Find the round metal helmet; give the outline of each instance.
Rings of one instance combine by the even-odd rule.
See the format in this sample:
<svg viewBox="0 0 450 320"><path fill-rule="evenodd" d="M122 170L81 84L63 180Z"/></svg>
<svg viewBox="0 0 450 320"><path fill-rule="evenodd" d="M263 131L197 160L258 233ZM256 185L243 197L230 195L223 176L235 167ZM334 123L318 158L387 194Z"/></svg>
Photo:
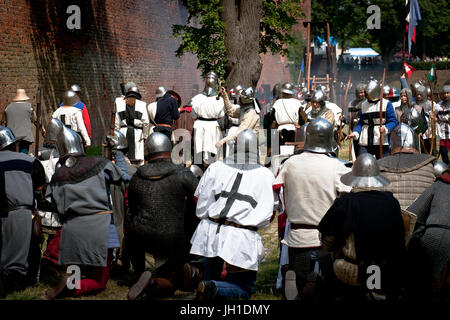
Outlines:
<svg viewBox="0 0 450 320"><path fill-rule="evenodd" d="M425 86L421 85L420 86L416 88L416 95L415 93L416 97L420 94L420 96L421 94L423 99L426 99L428 93L427 92L427 88Z"/></svg>
<svg viewBox="0 0 450 320"><path fill-rule="evenodd" d="M129 146L128 145L126 137L123 133L118 130L114 130L114 137L118 140L117 147L116 147L118 150L125 149Z"/></svg>
<svg viewBox="0 0 450 320"><path fill-rule="evenodd" d="M414 107L410 107L403 112L400 119L400 122L406 124L414 130L416 130L424 124L423 118L419 113Z"/></svg>
<svg viewBox="0 0 450 320"><path fill-rule="evenodd" d="M125 93L128 92L129 89L133 87L137 87L135 83L133 82L130 82L126 83L124 87Z"/></svg>
<svg viewBox="0 0 450 320"><path fill-rule="evenodd" d="M364 187L368 188L373 187L382 187L390 184L390 181L385 177L381 175L378 165L377 161L374 156L369 153L365 153L358 156L354 163L352 167L352 171L344 175L340 178L341 182L348 186L355 187Z"/></svg>
<svg viewBox="0 0 450 320"><path fill-rule="evenodd" d="M250 129L246 129L239 133L237 137L237 149L236 149L238 153L250 153L257 154L258 152L258 143L256 134L251 130Z"/></svg>
<svg viewBox="0 0 450 320"><path fill-rule="evenodd" d="M242 89L243 89L242 85L239 84L235 86L232 90L231 97L234 98L238 98L240 95Z"/></svg>
<svg viewBox="0 0 450 320"><path fill-rule="evenodd" d="M393 87L392 90L392 96L393 98L397 98L400 97L400 92L397 88Z"/></svg>
<svg viewBox="0 0 450 320"><path fill-rule="evenodd" d="M442 161L440 160L436 160L434 164L434 171L435 177L437 177L443 174L444 172L449 170L449 166Z"/></svg>
<svg viewBox="0 0 450 320"><path fill-rule="evenodd" d="M325 102L326 100L326 96L325 92L321 89L318 89L320 90L315 91L312 97L312 102Z"/></svg>
<svg viewBox="0 0 450 320"><path fill-rule="evenodd" d="M367 91L368 100L375 101L373 100L377 100L380 98L381 90L381 86L377 80L370 80L368 84L367 83L366 93Z"/></svg>
<svg viewBox="0 0 450 320"><path fill-rule="evenodd" d="M0 150L1 150L18 141L22 140L24 137L25 136L16 137L11 129L3 126L0 126Z"/></svg>
<svg viewBox="0 0 450 320"><path fill-rule="evenodd" d="M218 77L216 73L212 71L211 71L207 73L205 77L206 86L209 87L215 87L217 83L218 79Z"/></svg>
<svg viewBox="0 0 450 320"><path fill-rule="evenodd" d="M289 82L287 82L283 84L281 88L281 92L289 95L293 95L294 93L294 86Z"/></svg>
<svg viewBox="0 0 450 320"><path fill-rule="evenodd" d="M309 123L306 129L306 134L304 150L319 153L326 153L333 152L333 126L325 119L320 117L315 119Z"/></svg>
<svg viewBox="0 0 450 320"><path fill-rule="evenodd" d="M146 150L146 154L149 156L164 152L171 152L172 148L172 144L170 140L165 134L159 132L155 132L150 135L149 136L146 142L145 148Z"/></svg>
<svg viewBox="0 0 450 320"><path fill-rule="evenodd" d="M391 148L394 152L396 148L410 148L418 150L418 144L417 137L415 131L411 127L404 123L400 123L400 124L396 126L390 135Z"/></svg>
<svg viewBox="0 0 450 320"><path fill-rule="evenodd" d="M51 143L52 143L56 142L58 133L64 125L60 120L56 118L52 118L48 123L46 127L45 141Z"/></svg>
<svg viewBox="0 0 450 320"><path fill-rule="evenodd" d="M443 95L445 93L449 93L450 91L450 85L444 85L442 91Z"/></svg>
<svg viewBox="0 0 450 320"><path fill-rule="evenodd" d="M383 88L383 94L385 95L389 95L390 91L391 91L391 87L389 85L385 85Z"/></svg>
<svg viewBox="0 0 450 320"><path fill-rule="evenodd" d="M198 166L194 164L192 164L189 168L189 169L196 177L196 178L200 180L203 174L203 173L202 169Z"/></svg>
<svg viewBox="0 0 450 320"><path fill-rule="evenodd" d="M248 104L253 103L255 96L255 92L253 88L251 87L249 87L240 91L240 100L241 104Z"/></svg>
<svg viewBox="0 0 450 320"><path fill-rule="evenodd" d="M73 90L69 90L65 92L63 96L63 102L64 106L72 106L74 105L80 101L78 96L77 96L76 92L72 91Z"/></svg>
<svg viewBox="0 0 450 320"><path fill-rule="evenodd" d="M402 95L406 94L407 97L409 102L411 103L412 101L412 93L411 89L407 88L403 88L400 93L400 95Z"/></svg>
<svg viewBox="0 0 450 320"><path fill-rule="evenodd" d="M134 87L129 88L125 96L126 98L131 97L135 98L140 100L142 98L140 92L138 88L134 86Z"/></svg>
<svg viewBox="0 0 450 320"><path fill-rule="evenodd" d="M155 93L155 97L158 98L162 97L167 91L165 87L161 86L160 86L156 88Z"/></svg>
<svg viewBox="0 0 450 320"><path fill-rule="evenodd" d="M80 135L74 131L64 126L57 133L56 139L56 143L57 147L60 157L62 157L69 154L84 153L83 143Z"/></svg>
<svg viewBox="0 0 450 320"><path fill-rule="evenodd" d="M279 83L275 84L272 90L272 94L274 99L276 99L280 97L281 95L281 88Z"/></svg>
<svg viewBox="0 0 450 320"><path fill-rule="evenodd" d="M360 83L356 85L355 90L355 95L357 99L359 99L359 95L360 91L364 90L365 92L367 85L363 83Z"/></svg>
<svg viewBox="0 0 450 320"><path fill-rule="evenodd" d="M70 87L70 91L71 90L75 92L81 92L81 89L79 85L75 84L74 84Z"/></svg>

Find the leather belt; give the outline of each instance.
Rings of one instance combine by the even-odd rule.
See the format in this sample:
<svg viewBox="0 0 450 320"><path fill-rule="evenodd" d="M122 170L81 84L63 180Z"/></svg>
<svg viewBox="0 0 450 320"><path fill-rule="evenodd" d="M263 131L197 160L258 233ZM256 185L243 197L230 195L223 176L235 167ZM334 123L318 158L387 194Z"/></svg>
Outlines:
<svg viewBox="0 0 450 320"><path fill-rule="evenodd" d="M206 118L198 117L197 120L208 121L216 121L219 119L213 118Z"/></svg>
<svg viewBox="0 0 450 320"><path fill-rule="evenodd" d="M16 206L14 207L8 208L0 211L0 216L6 216L9 212L21 209L35 210L34 209L32 206Z"/></svg>
<svg viewBox="0 0 450 320"><path fill-rule="evenodd" d="M257 231L258 229L257 227L253 226L247 226L241 225L237 223L226 220L223 220L215 218L208 217L208 219L216 223L235 227L238 228L247 229L253 231Z"/></svg>
<svg viewBox="0 0 450 320"><path fill-rule="evenodd" d="M317 226L304 224L291 223L290 226L290 228L294 230L299 229L317 229Z"/></svg>
<svg viewBox="0 0 450 320"><path fill-rule="evenodd" d="M172 125L166 124L156 124L156 126L160 126L172 128Z"/></svg>
<svg viewBox="0 0 450 320"><path fill-rule="evenodd" d="M297 123L293 122L285 122L283 123L279 123L278 126L291 124L294 125Z"/></svg>

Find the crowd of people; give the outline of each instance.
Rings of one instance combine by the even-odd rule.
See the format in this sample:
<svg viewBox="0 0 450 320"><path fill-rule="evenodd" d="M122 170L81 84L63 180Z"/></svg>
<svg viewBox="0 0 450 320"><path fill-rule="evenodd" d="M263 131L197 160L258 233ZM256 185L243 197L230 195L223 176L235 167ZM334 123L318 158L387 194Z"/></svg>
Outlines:
<svg viewBox="0 0 450 320"><path fill-rule="evenodd" d="M47 275L58 277L58 281L39 298L43 300L95 294L105 289L112 271L135 276L135 283L129 288L128 299L160 299L173 296L177 290L195 292L195 300L249 299L254 292L259 267L264 257L264 246L259 232L277 219L280 250L277 286L287 300L317 300L348 296L355 299L403 299L448 297L450 285L449 261L450 255L450 178L448 153L450 146L450 82L446 82L439 94L441 101L434 101L429 88L423 82L409 86L402 76L402 90L381 85L374 79L355 86L355 98L342 108L329 100L327 87L317 86L312 92L288 82L273 86L273 98L264 106L256 99L254 88L238 85L232 88L220 87L215 72L205 74L205 89L183 106L179 94L162 86L156 89L154 102L146 105L135 82L126 83L121 96L115 98L114 130L106 135L104 147L109 156L86 156L86 148L91 146L92 134L87 106L82 101L81 87L74 85L63 94L63 101L43 130L44 142L37 155L30 153L29 147L34 141L30 126L36 117L29 98L21 88L7 109L4 126L0 126L0 239L1 297L37 284ZM348 161L340 154L344 139L349 141L350 153ZM153 269L146 264L146 253L154 258ZM78 269L82 275L73 282L71 271ZM344 136L342 126L349 126L351 133Z"/></svg>

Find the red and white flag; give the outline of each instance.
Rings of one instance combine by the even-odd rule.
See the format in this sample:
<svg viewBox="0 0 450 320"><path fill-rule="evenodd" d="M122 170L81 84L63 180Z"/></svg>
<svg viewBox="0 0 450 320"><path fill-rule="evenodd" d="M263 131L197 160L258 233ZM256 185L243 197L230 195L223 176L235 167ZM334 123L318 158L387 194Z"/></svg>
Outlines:
<svg viewBox="0 0 450 320"><path fill-rule="evenodd" d="M417 70L405 62L404 63L404 69L407 76L409 78L414 71L415 71Z"/></svg>

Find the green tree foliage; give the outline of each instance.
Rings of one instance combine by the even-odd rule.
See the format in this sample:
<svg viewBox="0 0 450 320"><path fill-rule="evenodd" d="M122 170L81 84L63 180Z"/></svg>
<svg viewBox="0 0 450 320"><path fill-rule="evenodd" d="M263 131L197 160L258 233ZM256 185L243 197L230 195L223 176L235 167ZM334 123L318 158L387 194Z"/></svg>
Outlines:
<svg viewBox="0 0 450 320"><path fill-rule="evenodd" d="M182 0L189 13L188 19L186 25L172 25L173 37L181 39L180 44L175 54L179 57L188 52L197 55L198 61L198 68L205 74L212 69L221 77L225 77L225 66L227 61L225 44L224 40L226 36L225 31L225 23L221 20L222 1L218 0ZM259 53L265 53L270 52L273 54L280 53L284 55L288 54L288 45L294 42L294 38L290 33L292 26L296 24L299 17L302 17L301 6L302 1L296 0L261 0L263 5L263 14L261 19L260 28L261 33L259 47ZM240 1L236 1L237 7Z"/></svg>
<svg viewBox="0 0 450 320"><path fill-rule="evenodd" d="M305 41L299 32L293 35L293 39L287 49L289 62L290 61L294 63L289 64L289 69L292 81L296 83L299 76L302 60L304 59L305 55L304 56Z"/></svg>

